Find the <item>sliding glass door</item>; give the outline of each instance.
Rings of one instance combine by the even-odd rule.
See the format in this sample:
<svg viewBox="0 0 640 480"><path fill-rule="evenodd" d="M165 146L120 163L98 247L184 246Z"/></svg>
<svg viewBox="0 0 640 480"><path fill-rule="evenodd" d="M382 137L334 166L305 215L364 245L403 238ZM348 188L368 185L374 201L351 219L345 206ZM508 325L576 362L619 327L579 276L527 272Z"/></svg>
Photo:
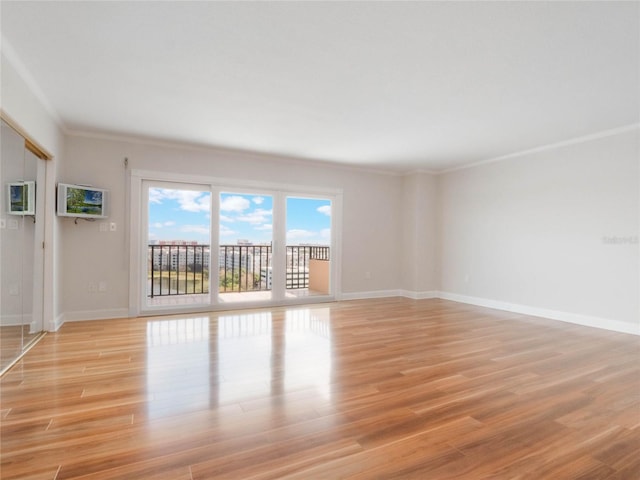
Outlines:
<svg viewBox="0 0 640 480"><path fill-rule="evenodd" d="M336 260L338 252L334 239L336 197L294 193L281 189L259 189L220 185L214 182L203 184L139 178L139 183L132 185L133 195L140 198L139 222L132 217L132 231L139 229L136 258L132 258L132 264L139 265L137 277L132 279L139 292L139 303L131 308L132 315L139 313L161 313L293 303L334 299L336 292Z"/></svg>

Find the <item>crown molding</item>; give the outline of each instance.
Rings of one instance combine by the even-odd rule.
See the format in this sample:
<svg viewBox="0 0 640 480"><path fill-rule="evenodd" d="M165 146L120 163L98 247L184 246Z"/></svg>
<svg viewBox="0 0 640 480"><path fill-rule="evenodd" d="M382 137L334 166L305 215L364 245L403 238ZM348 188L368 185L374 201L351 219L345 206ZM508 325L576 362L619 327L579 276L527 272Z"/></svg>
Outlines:
<svg viewBox="0 0 640 480"><path fill-rule="evenodd" d="M635 130L640 130L640 122L602 131L587 135L545 145L501 156L475 162L465 165L439 171L438 174L444 174L477 167L489 164L513 159L528 155L559 148L617 135Z"/></svg>
<svg viewBox="0 0 640 480"><path fill-rule="evenodd" d="M51 117L63 133L67 134L67 129L62 119L56 110L50 102L40 87L38 83L22 61L11 44L4 35L0 33L0 48L2 55L15 70L18 75L23 80L27 87Z"/></svg>
<svg viewBox="0 0 640 480"><path fill-rule="evenodd" d="M83 130L66 129L65 135L72 137L86 138L100 140L120 142L165 148L180 149L205 153L212 153L224 155L233 155L247 157L258 157L262 159L267 159L281 163L285 163L302 166L313 166L321 168L330 168L347 171L399 177L405 175L403 172L373 168L365 166L349 165L325 160L297 157L285 154L280 154L235 148L168 140L163 140L158 138Z"/></svg>
<svg viewBox="0 0 640 480"><path fill-rule="evenodd" d="M421 174L432 175L437 175L441 173L443 173L442 172L438 170L422 169L413 169L415 170L410 170L403 173L401 174L404 176L417 175Z"/></svg>

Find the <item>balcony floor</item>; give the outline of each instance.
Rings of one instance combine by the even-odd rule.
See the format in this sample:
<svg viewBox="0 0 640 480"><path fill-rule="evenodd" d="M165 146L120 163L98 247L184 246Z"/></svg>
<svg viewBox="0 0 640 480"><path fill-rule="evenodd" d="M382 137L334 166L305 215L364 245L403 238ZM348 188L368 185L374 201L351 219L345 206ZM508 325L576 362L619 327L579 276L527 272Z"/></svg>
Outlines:
<svg viewBox="0 0 640 480"><path fill-rule="evenodd" d="M209 303L209 294L195 294L193 295L178 295L158 296L151 298L147 298L147 307L154 307L184 305L200 305ZM245 302L250 302L269 301L272 297L272 291L256 291L252 292L238 292L220 293L219 300L221 304L229 304ZM320 295L323 294L306 288L304 289L292 289L286 290L285 298L299 298Z"/></svg>

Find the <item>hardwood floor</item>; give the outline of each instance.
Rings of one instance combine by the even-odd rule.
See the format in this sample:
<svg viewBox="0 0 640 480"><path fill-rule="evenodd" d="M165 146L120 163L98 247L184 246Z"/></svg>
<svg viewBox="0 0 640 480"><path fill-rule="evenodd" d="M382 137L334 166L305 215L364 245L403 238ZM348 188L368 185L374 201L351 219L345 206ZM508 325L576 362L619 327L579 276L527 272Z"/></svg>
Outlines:
<svg viewBox="0 0 640 480"><path fill-rule="evenodd" d="M1 479L176 479L450 479L640 479L640 337L598 330L439 300L413 300L394 298L287 308L177 316L68 323L57 333L49 334L1 379Z"/></svg>
<svg viewBox="0 0 640 480"><path fill-rule="evenodd" d="M8 325L0 326L0 375L11 367L23 353L29 350L45 332L36 332L32 333L28 324L26 325Z"/></svg>
<svg viewBox="0 0 640 480"><path fill-rule="evenodd" d="M22 325L11 325L9 326L0 326L0 371L6 368L19 356L22 351L23 336L24 328Z"/></svg>

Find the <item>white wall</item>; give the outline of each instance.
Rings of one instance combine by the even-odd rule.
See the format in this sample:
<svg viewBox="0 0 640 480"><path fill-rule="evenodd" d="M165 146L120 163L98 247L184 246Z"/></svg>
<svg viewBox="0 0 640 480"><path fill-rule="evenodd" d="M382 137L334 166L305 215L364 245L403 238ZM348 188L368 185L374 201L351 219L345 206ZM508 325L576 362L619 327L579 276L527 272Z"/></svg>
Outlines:
<svg viewBox="0 0 640 480"><path fill-rule="evenodd" d="M440 227L441 289L450 298L498 306L508 309L534 311L565 320L625 331L640 333L639 286L639 172L640 152L638 129L630 132L521 156L517 158L444 174L440 178ZM606 243L610 238L618 238L620 243Z"/></svg>
<svg viewBox="0 0 640 480"><path fill-rule="evenodd" d="M109 222L117 222L117 232L99 232L99 222L92 223L81 221L76 225L71 218L62 219L61 233L64 295L63 308L68 318L93 318L125 312L129 304L129 248L127 230L129 206L126 201L127 178L122 159L129 158L129 169L144 170L295 185L303 189L305 185L343 190L342 292L347 296L388 295L392 289L397 292L400 281L401 259L401 203L402 177L323 165L281 160L263 155L145 144L116 140L71 136L66 141L64 169L60 177L61 182L90 184L110 189L112 202ZM89 293L88 284L106 280L108 287L106 292ZM365 278L365 272L370 272L370 278Z"/></svg>

